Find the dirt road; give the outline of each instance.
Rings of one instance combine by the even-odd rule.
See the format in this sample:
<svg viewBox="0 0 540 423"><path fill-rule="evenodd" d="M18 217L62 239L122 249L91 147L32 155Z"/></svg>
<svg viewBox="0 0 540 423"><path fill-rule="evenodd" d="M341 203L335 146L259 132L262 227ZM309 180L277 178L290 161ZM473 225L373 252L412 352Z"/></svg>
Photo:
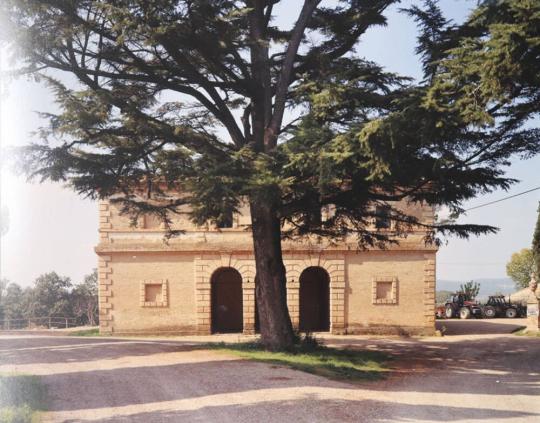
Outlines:
<svg viewBox="0 0 540 423"><path fill-rule="evenodd" d="M0 336L0 372L20 372L40 375L49 392L50 406L44 417L49 422L97 421L102 422L388 422L402 421L443 422L536 422L540 420L540 338L519 337L507 333L514 328L505 322L483 322L480 335L467 334L475 329L471 326L458 327L451 322L446 323L448 336L441 338L392 338L335 336L325 335L328 344L386 351L396 357L392 364L396 369L392 376L383 381L352 385L266 364L242 361L219 353L198 350L193 347L209 338L180 338L161 340L18 336Z"/></svg>

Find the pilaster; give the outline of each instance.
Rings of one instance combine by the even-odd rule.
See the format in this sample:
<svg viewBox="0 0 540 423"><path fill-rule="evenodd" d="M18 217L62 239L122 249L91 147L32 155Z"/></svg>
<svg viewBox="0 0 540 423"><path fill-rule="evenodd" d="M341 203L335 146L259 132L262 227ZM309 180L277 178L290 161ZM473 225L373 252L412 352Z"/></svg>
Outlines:
<svg viewBox="0 0 540 423"><path fill-rule="evenodd" d="M113 285L111 261L111 255L100 255L98 259L98 288L99 310L100 333L104 334L113 333L113 306L112 302L113 292Z"/></svg>
<svg viewBox="0 0 540 423"><path fill-rule="evenodd" d="M425 258L424 267L423 307L424 317L424 326L435 329L435 297L436 275L436 265L435 254L427 254L423 257Z"/></svg>
<svg viewBox="0 0 540 423"><path fill-rule="evenodd" d="M110 242L109 233L110 229L112 229L111 214L109 202L105 200L101 200L99 203L99 230L98 228L99 236L99 243Z"/></svg>

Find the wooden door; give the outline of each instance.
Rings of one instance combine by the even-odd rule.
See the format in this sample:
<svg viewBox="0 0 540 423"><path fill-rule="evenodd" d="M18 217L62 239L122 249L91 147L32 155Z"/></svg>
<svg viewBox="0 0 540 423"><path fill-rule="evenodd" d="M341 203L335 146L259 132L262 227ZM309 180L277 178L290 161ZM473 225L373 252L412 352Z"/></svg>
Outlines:
<svg viewBox="0 0 540 423"><path fill-rule="evenodd" d="M329 291L329 278L327 273L322 267L309 267L300 275L300 296L299 300L300 310L300 315L299 330L304 331L315 332L328 331L330 326L329 321L330 312Z"/></svg>
<svg viewBox="0 0 540 423"><path fill-rule="evenodd" d="M216 271L212 277L211 284L211 293L212 333L229 333L242 332L243 328L243 309L242 286L242 278L238 271L232 268L223 268Z"/></svg>

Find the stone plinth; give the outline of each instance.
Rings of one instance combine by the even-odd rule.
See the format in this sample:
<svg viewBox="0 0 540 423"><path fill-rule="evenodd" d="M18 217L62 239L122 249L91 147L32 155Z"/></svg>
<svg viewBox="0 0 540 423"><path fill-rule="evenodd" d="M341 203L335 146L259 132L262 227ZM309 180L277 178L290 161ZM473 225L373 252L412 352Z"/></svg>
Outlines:
<svg viewBox="0 0 540 423"><path fill-rule="evenodd" d="M540 332L540 302L538 297L540 296L540 293L537 289L536 293L531 293L527 302L527 332Z"/></svg>

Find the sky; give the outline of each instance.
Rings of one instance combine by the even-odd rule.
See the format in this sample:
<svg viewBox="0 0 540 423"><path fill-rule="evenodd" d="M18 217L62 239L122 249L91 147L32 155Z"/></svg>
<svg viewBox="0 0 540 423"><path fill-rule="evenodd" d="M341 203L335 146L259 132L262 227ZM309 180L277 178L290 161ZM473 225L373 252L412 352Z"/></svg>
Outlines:
<svg viewBox="0 0 540 423"><path fill-rule="evenodd" d="M78 196L67 188L51 183L32 184L3 165L1 171L1 205L9 212L9 230L1 239L0 276L23 286L30 286L38 275L51 271L67 276L77 283L97 265L97 258L93 249L97 242L98 213L96 203ZM464 280L506 277L505 266L512 253L530 247L540 196L540 190L532 193L469 212L460 222L489 224L501 228L497 234L464 240L448 238L437 254L437 278L451 280ZM52 95L45 87L35 82L21 79L13 81L4 81L1 97L0 122L0 144L2 148L25 145L35 139L31 133L45 123L37 115L37 111L54 112L55 107ZM393 8L388 11L388 27L369 30L357 48L358 54L381 64L392 71L419 78L421 70L419 60L414 54L416 28L414 22ZM506 192L500 191L479 197L464 205L469 208L540 186L540 156L527 161L514 160L507 174L521 181ZM446 15L458 22L462 21L477 1L455 0L442 0L441 5ZM275 13L282 15L283 24L293 21L294 13L288 0L285 5L277 8ZM412 1L403 1L399 7L406 7Z"/></svg>

